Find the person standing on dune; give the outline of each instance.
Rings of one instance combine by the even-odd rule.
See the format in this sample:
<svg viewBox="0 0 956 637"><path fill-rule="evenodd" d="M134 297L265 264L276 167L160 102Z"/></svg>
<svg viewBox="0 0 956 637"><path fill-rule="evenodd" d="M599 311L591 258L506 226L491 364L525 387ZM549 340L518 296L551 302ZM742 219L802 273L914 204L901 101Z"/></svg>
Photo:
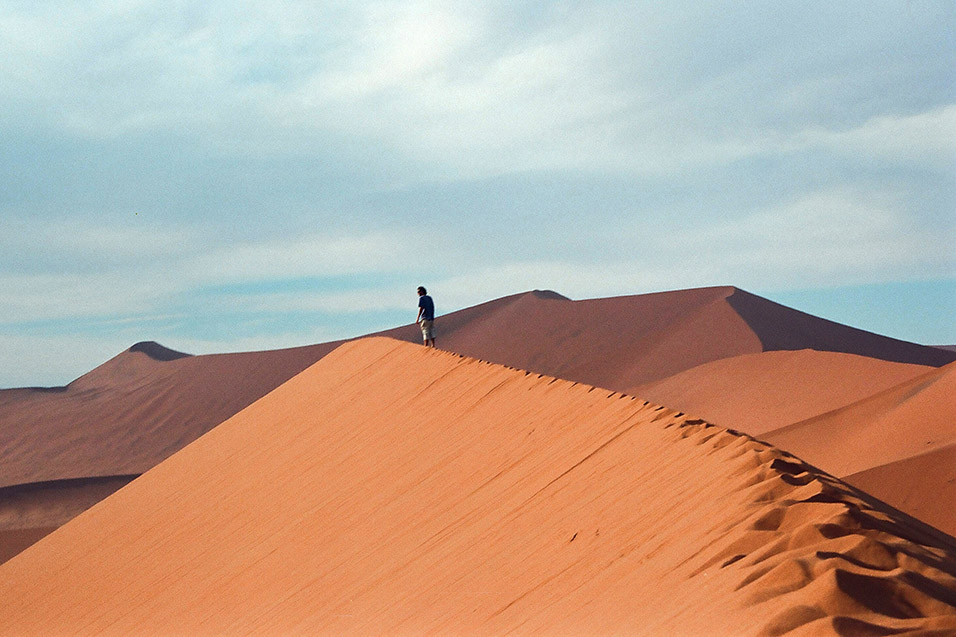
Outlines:
<svg viewBox="0 0 956 637"><path fill-rule="evenodd" d="M417 290L419 296L418 307L419 309L416 321L420 326L422 330L424 345L427 346L435 347L434 329L433 325L434 321L434 303L424 287L420 286Z"/></svg>

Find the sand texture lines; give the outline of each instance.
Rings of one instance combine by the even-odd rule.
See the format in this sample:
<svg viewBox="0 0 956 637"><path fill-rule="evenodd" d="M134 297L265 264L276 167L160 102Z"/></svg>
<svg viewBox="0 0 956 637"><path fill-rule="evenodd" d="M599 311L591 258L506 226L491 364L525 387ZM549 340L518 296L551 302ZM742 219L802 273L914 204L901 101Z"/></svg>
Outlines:
<svg viewBox="0 0 956 637"><path fill-rule="evenodd" d="M181 451L0 567L1 633L6 634L526 634L886 634L923 630L956 631L956 546L951 539L764 443L628 396L383 338L372 338L342 346Z"/></svg>

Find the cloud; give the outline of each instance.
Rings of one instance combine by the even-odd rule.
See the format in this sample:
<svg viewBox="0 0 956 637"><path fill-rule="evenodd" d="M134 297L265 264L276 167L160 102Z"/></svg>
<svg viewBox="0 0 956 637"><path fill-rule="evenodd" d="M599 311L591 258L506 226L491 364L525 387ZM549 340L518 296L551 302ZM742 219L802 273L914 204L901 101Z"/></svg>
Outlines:
<svg viewBox="0 0 956 637"><path fill-rule="evenodd" d="M313 279L319 287L322 280L399 270L414 265L411 233L396 232L334 233L276 237L236 243L227 239L212 238L188 227L151 228L121 227L84 222L37 221L34 225L20 224L23 233L13 242L10 236L0 241L0 251L22 251L21 271L0 271L0 324L16 324L84 317L135 316L142 320L169 312L169 308L187 308L201 302L202 295L235 284L276 284L290 280Z"/></svg>
<svg viewBox="0 0 956 637"><path fill-rule="evenodd" d="M729 272L739 274L736 280L749 279L762 289L808 286L829 286L872 282L894 277L945 276L956 271L956 260L949 246L952 237L947 235L947 229L926 226L921 220L908 215L899 197L891 194L843 188L834 188L801 196L795 200L756 212L732 223L714 225L700 233L701 239L692 239L690 248L707 252Z"/></svg>
<svg viewBox="0 0 956 637"><path fill-rule="evenodd" d="M860 125L846 130L832 130L820 127L814 127L797 134L791 143L795 147L821 147L844 155L889 160L895 162L937 163L951 169L956 159L956 103L910 115L882 115L871 118Z"/></svg>
<svg viewBox="0 0 956 637"><path fill-rule="evenodd" d="M297 237L285 237L259 241L233 244L199 254L183 263L181 275L184 281L194 285L213 285L226 283L290 279L308 277L331 277L362 274L400 268L414 258L409 249L415 243L408 233L371 231L359 234L316 234Z"/></svg>
<svg viewBox="0 0 956 637"><path fill-rule="evenodd" d="M904 279L948 278L956 275L956 255L952 252L953 225L932 226L906 212L905 198L895 193L838 187L797 195L793 199L733 216L701 221L693 229L677 219L627 232L622 241L633 246L630 250L610 246L603 258L582 260L556 258L501 263L438 279L428 287L451 306L462 307L511 293L537 288L549 288L577 299L679 288L725 284L759 290L779 290L848 285Z"/></svg>
<svg viewBox="0 0 956 637"><path fill-rule="evenodd" d="M518 171L570 168L657 175L712 166L795 147L845 143L865 151L889 132L898 143L882 147L905 150L907 138L931 147L933 122L885 122L886 111L857 109L857 94L883 85L870 59L887 45L851 20L850 11L822 7L818 18L788 19L785 10L701 9L680 4L654 10L598 2L586 9L568 5L547 9L503 3L375 2L322 5L304 2L185 3L118 3L101 0L78 10L47 5L0 13L0 53L6 61L6 110L65 129L75 135L107 138L146 133L187 134L224 153L308 153L335 143L373 156L404 181L472 177ZM933 41L922 19L886 8L871 21L895 20L904 35L911 32ZM868 117L870 126L842 139L831 132ZM923 97L923 108L943 108L943 126L953 118L936 96ZM821 126L820 112L839 127ZM901 75L894 66L881 74Z"/></svg>

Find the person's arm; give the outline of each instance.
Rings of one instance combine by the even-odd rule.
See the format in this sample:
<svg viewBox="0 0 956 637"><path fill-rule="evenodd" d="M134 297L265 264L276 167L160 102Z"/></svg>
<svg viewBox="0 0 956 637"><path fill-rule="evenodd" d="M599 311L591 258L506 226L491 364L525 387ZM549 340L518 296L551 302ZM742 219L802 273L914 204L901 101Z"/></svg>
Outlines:
<svg viewBox="0 0 956 637"><path fill-rule="evenodd" d="M420 306L418 310L418 312L416 320L416 324L421 322L421 319L423 314L424 308Z"/></svg>

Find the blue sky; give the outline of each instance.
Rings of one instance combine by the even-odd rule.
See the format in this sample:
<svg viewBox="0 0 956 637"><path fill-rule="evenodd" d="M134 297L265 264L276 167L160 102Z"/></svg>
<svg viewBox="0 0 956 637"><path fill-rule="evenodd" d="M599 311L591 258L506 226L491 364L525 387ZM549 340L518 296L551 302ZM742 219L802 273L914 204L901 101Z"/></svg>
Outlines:
<svg viewBox="0 0 956 637"><path fill-rule="evenodd" d="M579 299L727 283L848 324L923 343L956 343L956 35L956 4L948 1L707 3L687 2L359 2L90 0L82 3L0 1L0 387L63 384L141 339L196 354L317 343L412 321L417 285L428 285L442 313L522 290L545 287Z"/></svg>

